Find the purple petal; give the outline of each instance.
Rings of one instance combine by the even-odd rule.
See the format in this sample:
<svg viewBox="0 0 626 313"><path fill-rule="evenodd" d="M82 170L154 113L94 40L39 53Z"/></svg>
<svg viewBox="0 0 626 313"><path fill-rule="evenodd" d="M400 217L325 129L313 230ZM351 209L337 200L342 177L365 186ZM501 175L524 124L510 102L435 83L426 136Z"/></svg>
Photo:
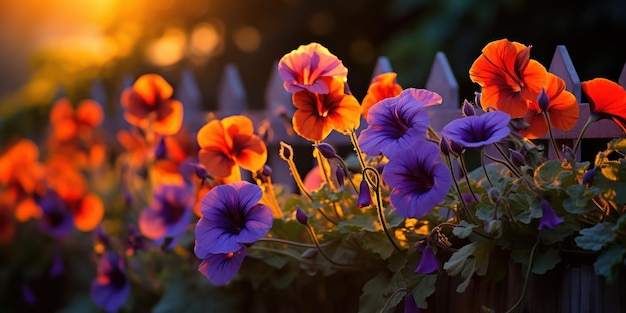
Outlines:
<svg viewBox="0 0 626 313"><path fill-rule="evenodd" d="M422 252L422 255L418 266L415 271L416 273L425 274L430 274L434 273L439 272L439 267L438 262L434 253L431 246L427 245Z"/></svg>
<svg viewBox="0 0 626 313"><path fill-rule="evenodd" d="M549 202L544 199L541 201L542 215L541 220L538 229L541 230L545 228L551 229L564 221L563 218L557 216Z"/></svg>
<svg viewBox="0 0 626 313"><path fill-rule="evenodd" d="M240 249L242 245L238 240L238 234L232 232L228 229L225 229L221 227L216 227L209 219L201 218L196 225L195 234L195 243L194 252L198 258L206 258L207 254L228 253Z"/></svg>
<svg viewBox="0 0 626 313"><path fill-rule="evenodd" d="M408 292L404 300L404 308L403 312L406 313L419 313L419 309L411 292Z"/></svg>
<svg viewBox="0 0 626 313"><path fill-rule="evenodd" d="M508 125L510 118L509 114L499 111L491 111L478 116L469 116L457 119L450 122L442 129L441 133L446 135L453 141L467 148L479 148L499 141L505 138L510 132Z"/></svg>
<svg viewBox="0 0 626 313"><path fill-rule="evenodd" d="M246 254L246 249L245 246L235 252L222 254L209 254L200 264L198 270L201 273L214 285L223 285L229 282L237 273L242 264Z"/></svg>
<svg viewBox="0 0 626 313"><path fill-rule="evenodd" d="M273 222L273 215L270 208L263 204L259 203L251 208L245 216L245 225L239 234L238 242L243 243L252 243L263 237L271 229Z"/></svg>

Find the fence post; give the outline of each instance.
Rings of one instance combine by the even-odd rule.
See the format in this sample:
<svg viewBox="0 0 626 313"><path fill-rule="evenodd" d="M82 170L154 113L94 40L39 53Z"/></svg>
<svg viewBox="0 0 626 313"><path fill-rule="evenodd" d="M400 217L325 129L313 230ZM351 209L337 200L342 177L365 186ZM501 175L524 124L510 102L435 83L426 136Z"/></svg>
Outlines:
<svg viewBox="0 0 626 313"><path fill-rule="evenodd" d="M565 46L563 45L558 45L553 56L550 66L548 71L560 77L565 81L566 85L566 90L571 92L576 98L579 103L581 102L581 89L580 80L575 70L573 63Z"/></svg>
<svg viewBox="0 0 626 313"><path fill-rule="evenodd" d="M621 72L621 74L618 80L618 84L622 86L625 90L626 88L626 61L624 65L624 66Z"/></svg>
<svg viewBox="0 0 626 313"><path fill-rule="evenodd" d="M228 116L241 114L247 110L247 99L246 92L241 79L237 66L233 63L229 63L224 68L219 87L218 100L218 109L219 119Z"/></svg>
<svg viewBox="0 0 626 313"><path fill-rule="evenodd" d="M427 109L431 119L431 125L433 129L438 131L450 121L461 116L461 112L459 98L459 86L447 59L443 52L437 52L424 88L439 94L442 98L442 104L437 106L429 107Z"/></svg>
<svg viewBox="0 0 626 313"><path fill-rule="evenodd" d="M196 132L205 124L206 120L205 121L202 105L202 97L201 92L194 74L190 69L186 68L182 70L180 79L178 80L178 84L175 90L175 98L183 103L183 124L187 127L189 131Z"/></svg>

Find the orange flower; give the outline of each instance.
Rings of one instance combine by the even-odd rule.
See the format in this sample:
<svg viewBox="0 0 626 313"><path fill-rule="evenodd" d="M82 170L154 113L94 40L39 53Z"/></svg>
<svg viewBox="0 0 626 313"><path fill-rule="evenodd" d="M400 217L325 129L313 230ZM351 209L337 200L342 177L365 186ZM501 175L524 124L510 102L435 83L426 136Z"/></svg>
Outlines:
<svg viewBox="0 0 626 313"><path fill-rule="evenodd" d="M588 99L591 113L591 116L597 120L605 118L609 118L611 119L626 132L626 90L616 83L604 78L597 78L587 81L581 82L581 86Z"/></svg>
<svg viewBox="0 0 626 313"><path fill-rule="evenodd" d="M381 100L399 95L402 91L402 87L396 83L397 74L393 72L378 74L372 81L368 88L367 93L363 100L361 105L362 109L362 115L366 120L369 108Z"/></svg>
<svg viewBox="0 0 626 313"><path fill-rule="evenodd" d="M549 100L549 103L546 110L548 113L550 124L553 128L564 130L569 130L573 128L578 120L579 112L579 106L574 95L565 90L565 82L560 77L548 72L548 84L545 92ZM542 112L537 100L529 102L528 110L524 118L529 125L529 127L518 132L527 138L532 139L541 137L548 132L548 126Z"/></svg>
<svg viewBox="0 0 626 313"><path fill-rule="evenodd" d="M253 122L247 117L240 115L235 115L219 120L212 120L201 128L198 132L197 137L197 141L200 147L198 154L199 161L207 170L212 175L219 178L227 178L226 181L236 181L241 179L238 167L254 172L260 170L267 161L267 149L261 138L254 134Z"/></svg>
<svg viewBox="0 0 626 313"><path fill-rule="evenodd" d="M149 128L156 133L168 135L175 134L180 128L182 124L183 114L182 102L170 98L173 94L173 89L160 75L154 74L145 74L138 78L133 86L124 90L121 96L121 105L127 110L124 114L125 119L132 125L146 129Z"/></svg>
<svg viewBox="0 0 626 313"><path fill-rule="evenodd" d="M50 114L50 120L53 131L54 138L63 141L68 140L77 136L87 136L93 129L101 124L104 117L104 113L102 108L96 101L90 100L82 100L79 104L75 111L65 97L55 102Z"/></svg>
<svg viewBox="0 0 626 313"><path fill-rule="evenodd" d="M294 130L297 134L306 139L312 141L320 141L327 137L333 129L342 132L347 132L358 127L360 123L360 118L361 108L354 95L344 93L344 83L342 79L337 77L331 78L323 78L329 86L330 93L326 94L317 94L304 90L293 94L292 100L297 110L292 119Z"/></svg>
<svg viewBox="0 0 626 313"><path fill-rule="evenodd" d="M13 207L11 201L7 199L3 194L0 198L0 245L10 243L14 237L17 228L16 225L16 221L13 215Z"/></svg>
<svg viewBox="0 0 626 313"><path fill-rule="evenodd" d="M96 195L88 192L86 179L80 172L64 159L58 158L51 160L48 164L47 180L50 188L54 189L65 203L74 217L74 223L77 229L83 231L90 231L96 228L102 219L104 214L104 206L100 198Z"/></svg>
<svg viewBox="0 0 626 313"><path fill-rule="evenodd" d="M42 186L44 175L44 167L38 162L39 156L39 150L36 144L30 140L26 139L22 139L8 149L0 158L0 184L7 186L15 190L18 194L26 193L31 194L35 192Z"/></svg>
<svg viewBox="0 0 626 313"><path fill-rule="evenodd" d="M547 72L544 66L534 60L530 59L530 52L531 46L526 46L517 42L512 42L507 39L501 39L488 44L483 48L482 53L474 62L469 70L469 74L472 81L479 84L482 88L481 104L484 110L490 107L506 112L514 119L525 115L529 101L535 101L542 88L547 82Z"/></svg>

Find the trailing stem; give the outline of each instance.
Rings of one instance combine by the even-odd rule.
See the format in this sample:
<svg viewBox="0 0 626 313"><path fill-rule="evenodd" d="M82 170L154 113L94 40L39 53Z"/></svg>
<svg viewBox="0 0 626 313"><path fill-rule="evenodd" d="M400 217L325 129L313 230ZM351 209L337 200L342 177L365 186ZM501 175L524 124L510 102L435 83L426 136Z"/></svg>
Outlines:
<svg viewBox="0 0 626 313"><path fill-rule="evenodd" d="M371 167L365 167L363 170L363 179L366 179L368 185L375 188L376 204L379 221L386 235L396 250L400 251L402 250L396 243L388 229L384 214L383 209L382 197L380 187L380 178L377 170ZM371 176L366 173L371 170L373 173ZM375 181L371 181L371 177L376 177Z"/></svg>

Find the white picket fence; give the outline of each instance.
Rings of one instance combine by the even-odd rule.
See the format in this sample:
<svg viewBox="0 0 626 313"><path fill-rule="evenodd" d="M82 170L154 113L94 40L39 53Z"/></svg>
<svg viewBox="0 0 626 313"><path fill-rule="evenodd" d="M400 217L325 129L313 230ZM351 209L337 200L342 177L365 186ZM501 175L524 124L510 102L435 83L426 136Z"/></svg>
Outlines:
<svg viewBox="0 0 626 313"><path fill-rule="evenodd" d="M311 146L310 142L290 133L286 125L284 117L279 116L282 111L289 118L293 112L291 94L285 91L275 65L268 79L265 91L265 108L261 110L248 110L246 90L235 64L227 64L222 74L218 92L218 109L213 112L203 110L200 88L191 70L183 70L175 90L175 97L183 102L185 108L184 123L193 132L206 123L207 114L212 113L218 118L236 114L244 114L252 118L256 128L265 120L270 121L273 134L269 147L268 165L273 169L273 178L275 182L293 187L293 180L284 161L278 157L279 142L284 141L295 147L300 146ZM426 84L422 87L442 95L443 101L441 105L428 108L433 129L439 130L450 121L459 117L461 113L461 98L459 94L459 86L444 52L438 52L435 56ZM559 143L572 146L589 115L588 103L581 103L581 83L573 63L565 46L557 46L548 70L564 79L566 83L566 89L574 94L580 105L580 118L574 128L568 131L557 130L553 132ZM591 125L583 138L613 138L624 137L625 133L612 120L602 120ZM380 56L373 71L372 76L394 70L386 57ZM349 137L333 132L325 141L338 146L350 146ZM127 127L120 114L107 120L108 129ZM95 82L92 86L92 95L94 99L101 101L105 94L102 85ZM626 89L626 62L617 83ZM300 156L302 162L312 162L311 153ZM132 85L134 78L129 78L123 83L126 87ZM551 145L544 145L550 155L555 155ZM367 125L362 118L361 130ZM306 167L313 164L302 164Z"/></svg>

